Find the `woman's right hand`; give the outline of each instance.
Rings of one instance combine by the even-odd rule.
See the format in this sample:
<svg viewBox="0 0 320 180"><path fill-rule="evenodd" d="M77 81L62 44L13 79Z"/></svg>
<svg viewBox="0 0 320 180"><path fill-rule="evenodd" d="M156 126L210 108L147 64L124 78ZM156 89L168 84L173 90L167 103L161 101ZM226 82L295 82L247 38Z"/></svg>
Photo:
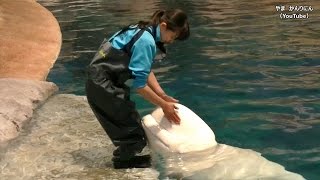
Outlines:
<svg viewBox="0 0 320 180"><path fill-rule="evenodd" d="M163 111L165 116L171 123L180 124L180 119L176 111L178 108L174 103L168 102L164 104L162 108Z"/></svg>

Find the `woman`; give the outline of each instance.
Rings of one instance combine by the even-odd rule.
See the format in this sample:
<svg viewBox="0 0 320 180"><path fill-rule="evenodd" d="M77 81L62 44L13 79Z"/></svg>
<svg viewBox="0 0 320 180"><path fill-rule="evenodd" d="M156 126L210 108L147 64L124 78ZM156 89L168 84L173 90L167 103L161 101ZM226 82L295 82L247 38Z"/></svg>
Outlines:
<svg viewBox="0 0 320 180"><path fill-rule="evenodd" d="M136 156L146 145L146 140L144 132L141 126L141 118L135 107L135 103L130 100L130 88L124 83L129 79L133 79L133 83L132 88L145 99L154 104L162 108L166 117L173 123L179 124L180 120L176 113L174 103L179 101L167 95L160 86L154 74L151 70L151 66L154 60L158 48L164 53L166 52L163 44L167 44L171 43L175 40L186 40L189 36L189 25L187 20L187 16L182 10L176 9L163 11L163 10L156 11L153 15L150 22L141 21L136 25L131 25L114 34L109 40L104 40L98 51L89 66L88 80L86 86L86 93L89 104L95 115L117 149L113 153L113 162L114 168L146 167L150 166L150 156Z"/></svg>

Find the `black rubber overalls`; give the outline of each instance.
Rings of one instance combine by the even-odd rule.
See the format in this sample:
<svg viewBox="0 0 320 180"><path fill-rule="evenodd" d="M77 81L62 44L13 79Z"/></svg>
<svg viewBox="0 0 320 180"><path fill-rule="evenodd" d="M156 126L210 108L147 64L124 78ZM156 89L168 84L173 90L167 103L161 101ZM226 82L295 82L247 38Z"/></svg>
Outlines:
<svg viewBox="0 0 320 180"><path fill-rule="evenodd" d="M88 73L88 80L86 86L86 93L88 102L96 117L116 147L120 146L120 156L127 158L142 150L146 145L146 140L144 131L141 125L141 118L135 107L135 103L130 100L130 88L124 83L129 79L134 78L128 67L130 62L131 53L131 49L134 43L140 38L144 31L147 31L152 34L155 40L156 29L154 26L152 33L149 28L142 29L120 50L113 48L109 41L105 39L99 49L89 66ZM124 32L121 30L116 36Z"/></svg>

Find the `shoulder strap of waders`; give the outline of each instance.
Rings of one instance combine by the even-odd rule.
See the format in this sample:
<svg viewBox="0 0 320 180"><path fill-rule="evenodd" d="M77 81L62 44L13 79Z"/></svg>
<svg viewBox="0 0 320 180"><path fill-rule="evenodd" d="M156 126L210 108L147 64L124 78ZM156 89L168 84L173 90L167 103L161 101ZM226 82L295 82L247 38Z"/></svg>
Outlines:
<svg viewBox="0 0 320 180"><path fill-rule="evenodd" d="M147 27L142 29L136 34L132 37L132 39L122 48L131 58L131 51L132 47L137 40L141 37L144 31L146 31L150 33L153 37L155 41L156 37L156 26L152 26L152 31ZM159 42L155 44L158 46L157 47L164 53L166 53L166 49L164 47L163 43ZM114 37L115 37L121 34L130 29L134 29L138 27L132 28L128 27L130 28L126 28L118 32ZM113 39L113 38L109 40L112 41Z"/></svg>
<svg viewBox="0 0 320 180"><path fill-rule="evenodd" d="M129 42L129 43L126 44L123 49L129 54L130 57L131 55L131 49L134 44L142 35L144 31L146 31L150 33L153 37L155 41L156 41L156 30L157 26L151 26L152 28L152 32L149 27L144 28L139 31ZM156 46L157 46L157 48L165 54L166 54L166 50L163 43L159 42L156 42Z"/></svg>
<svg viewBox="0 0 320 180"><path fill-rule="evenodd" d="M132 53L131 52L132 47L137 40L141 37L143 33L147 28L145 28L141 29L137 34L135 34L132 38L122 49L131 57Z"/></svg>

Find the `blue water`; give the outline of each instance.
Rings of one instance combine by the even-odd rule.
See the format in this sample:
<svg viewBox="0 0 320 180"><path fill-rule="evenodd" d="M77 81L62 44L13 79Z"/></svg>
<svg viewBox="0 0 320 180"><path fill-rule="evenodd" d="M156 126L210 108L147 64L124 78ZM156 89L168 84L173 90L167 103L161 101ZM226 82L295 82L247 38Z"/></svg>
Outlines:
<svg viewBox="0 0 320 180"><path fill-rule="evenodd" d="M154 11L161 8L177 7L185 10L189 14L191 29L191 38L185 42L178 42L168 47L169 53L167 60L155 63L155 69L161 71L156 74L160 83L167 93L177 98L182 103L198 114L214 130L218 142L242 148L249 148L259 152L268 159L283 165L286 169L300 174L309 179L320 179L320 100L320 55L319 51L320 39L320 1L315 0L303 1L282 1L281 5L287 6L286 13L294 13L288 11L289 5L308 5L314 9L310 12L298 12L304 14L308 13L309 19L281 19L275 7L280 4L270 0L261 0L254 3L248 0L240 1L233 0L229 1L189 0L182 1L160 0L145 1L87 0L70 1L66 0L52 1L41 0L37 1L49 9L59 21L63 36L63 43L60 55L49 75L47 80L56 83L60 88L60 93L72 93L84 96L84 86L86 78L86 68L103 38L108 37L125 25L149 18ZM132 95L142 115L152 111L152 105L133 93Z"/></svg>

